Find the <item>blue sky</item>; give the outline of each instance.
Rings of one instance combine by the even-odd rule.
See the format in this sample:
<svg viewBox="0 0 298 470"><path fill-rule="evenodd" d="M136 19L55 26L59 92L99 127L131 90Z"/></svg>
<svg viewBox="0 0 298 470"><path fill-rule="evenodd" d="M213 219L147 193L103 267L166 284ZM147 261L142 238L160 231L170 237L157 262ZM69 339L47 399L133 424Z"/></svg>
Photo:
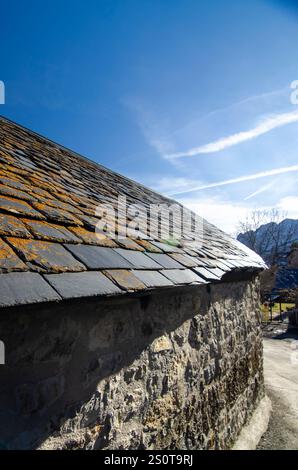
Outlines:
<svg viewBox="0 0 298 470"><path fill-rule="evenodd" d="M0 60L0 78L6 85L6 104L0 106L1 114L83 154L108 167L178 199L230 233L251 208L279 207L293 217L298 217L298 105L292 104L290 83L298 79L298 13L294 2L218 0L207 1L191 0L93 0L56 0L32 1L1 0Z"/></svg>

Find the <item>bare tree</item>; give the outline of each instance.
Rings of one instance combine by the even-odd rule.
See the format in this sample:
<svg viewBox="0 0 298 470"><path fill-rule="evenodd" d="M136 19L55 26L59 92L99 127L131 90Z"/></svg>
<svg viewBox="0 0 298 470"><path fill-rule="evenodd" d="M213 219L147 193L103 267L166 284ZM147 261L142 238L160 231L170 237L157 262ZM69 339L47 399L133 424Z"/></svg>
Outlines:
<svg viewBox="0 0 298 470"><path fill-rule="evenodd" d="M280 258L285 252L288 245L293 238L295 229L290 223L288 227L286 227L280 223L285 219L288 214L275 208L267 210L254 210L246 217L245 221L240 222L238 226L238 238L250 248L262 256L271 267L277 264Z"/></svg>

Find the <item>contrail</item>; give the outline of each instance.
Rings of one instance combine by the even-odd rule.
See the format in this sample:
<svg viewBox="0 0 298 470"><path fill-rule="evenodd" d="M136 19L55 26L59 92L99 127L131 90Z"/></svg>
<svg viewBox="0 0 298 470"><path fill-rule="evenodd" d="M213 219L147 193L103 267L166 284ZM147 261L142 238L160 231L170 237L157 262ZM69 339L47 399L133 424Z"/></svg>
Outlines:
<svg viewBox="0 0 298 470"><path fill-rule="evenodd" d="M196 147L184 152L168 154L164 155L164 158L169 159L174 159L195 156L200 154L215 153L238 144L255 138L271 131L272 130L298 121L298 111L288 113L278 114L266 119L252 129L234 134L230 136L222 138L214 142L202 146Z"/></svg>
<svg viewBox="0 0 298 470"><path fill-rule="evenodd" d="M175 196L201 190L218 187L236 183L248 181L266 177L278 175L287 173L296 172L298 171L298 164L293 166L285 167L266 171L262 172L231 179L226 180L205 185L195 187L176 193L171 194L168 196Z"/></svg>
<svg viewBox="0 0 298 470"><path fill-rule="evenodd" d="M261 194L271 188L275 183L275 180L267 185L263 186L259 189L251 194L244 198L245 202L247 200L249 200L258 195Z"/></svg>

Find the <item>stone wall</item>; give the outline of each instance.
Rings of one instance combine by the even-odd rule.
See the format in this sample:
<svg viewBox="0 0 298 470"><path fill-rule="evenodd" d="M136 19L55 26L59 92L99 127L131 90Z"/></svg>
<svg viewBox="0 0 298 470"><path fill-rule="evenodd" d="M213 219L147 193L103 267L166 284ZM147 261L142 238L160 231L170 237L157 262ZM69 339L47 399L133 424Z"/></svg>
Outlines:
<svg viewBox="0 0 298 470"><path fill-rule="evenodd" d="M230 447L264 394L259 305L259 283L256 278L248 281L184 288L114 301L84 301L2 312L0 322L0 337L6 345L6 366L1 366L0 413L0 447L16 449L40 448L75 449L222 449Z"/></svg>

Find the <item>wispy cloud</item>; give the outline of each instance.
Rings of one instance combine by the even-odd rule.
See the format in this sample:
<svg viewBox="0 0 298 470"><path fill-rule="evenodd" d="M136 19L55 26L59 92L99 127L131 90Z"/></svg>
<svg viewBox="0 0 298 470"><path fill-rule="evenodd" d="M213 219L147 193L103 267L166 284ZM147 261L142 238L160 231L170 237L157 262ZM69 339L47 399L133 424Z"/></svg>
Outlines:
<svg viewBox="0 0 298 470"><path fill-rule="evenodd" d="M147 181L148 185L152 187L157 191L161 193L165 194L169 192L174 192L174 191L179 193L192 187L199 182L192 179L183 177L169 176L164 176L166 177L157 178Z"/></svg>
<svg viewBox="0 0 298 470"><path fill-rule="evenodd" d="M234 113L239 113L241 109L244 114L249 113L254 109L256 114L262 109L263 114L267 112L272 112L274 108L283 106L285 102L288 104L289 86L272 91L260 93L232 103L226 106L213 109L207 113L202 115L198 109L196 117L177 127L174 126L172 116L152 102L147 100L143 97L133 96L127 96L121 99L121 104L135 114L137 124L141 130L148 145L155 149L162 157L174 155L175 148L177 144L177 138L187 141L189 132L195 132L208 124L211 127L218 125L211 122L220 118L224 121L227 115Z"/></svg>
<svg viewBox="0 0 298 470"><path fill-rule="evenodd" d="M213 153L218 152L246 141L254 139L275 129L298 121L298 111L293 111L293 112L277 114L264 120L252 129L233 134L202 146L192 148L184 152L165 154L164 157L168 159L174 159L194 156L202 154Z"/></svg>
<svg viewBox="0 0 298 470"><path fill-rule="evenodd" d="M250 96L238 101L224 107L214 109L206 114L200 116L196 119L193 119L185 124L184 126L174 129L168 137L168 138L184 131L188 128L194 127L207 120L218 115L226 114L233 111L237 110L238 108L243 109L247 105L258 107L263 106L267 107L269 102L272 106L272 101L279 97L286 95L286 99L288 100L289 88L288 86L282 88L268 92L265 92Z"/></svg>
<svg viewBox="0 0 298 470"><path fill-rule="evenodd" d="M254 180L261 178L273 176L287 173L298 172L298 165L274 169L261 172L236 178L226 180L218 182L208 184L194 187L178 192L168 195L171 196L175 196L179 195L207 189L243 182Z"/></svg>

